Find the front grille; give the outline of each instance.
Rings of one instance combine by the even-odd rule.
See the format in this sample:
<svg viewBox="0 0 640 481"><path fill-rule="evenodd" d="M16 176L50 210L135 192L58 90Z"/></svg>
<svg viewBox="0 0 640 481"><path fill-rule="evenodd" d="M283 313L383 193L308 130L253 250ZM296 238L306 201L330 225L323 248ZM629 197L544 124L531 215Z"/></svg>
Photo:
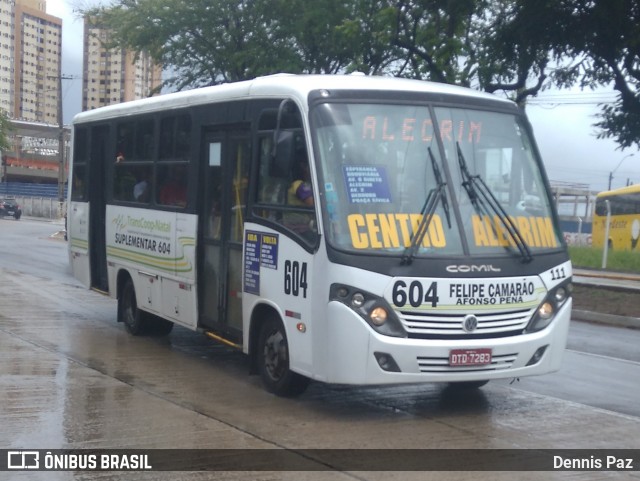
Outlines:
<svg viewBox="0 0 640 481"><path fill-rule="evenodd" d="M507 335L517 335L522 333L536 309L521 309L501 312L497 313L493 311L489 313L474 313L478 321L477 329L471 334L463 330L463 322L468 313L446 313L407 311L398 311L397 313L410 338L421 338L448 339L500 337Z"/></svg>
<svg viewBox="0 0 640 481"><path fill-rule="evenodd" d="M517 354L498 355L493 355L491 364L479 366L449 366L449 357L428 357L418 356L417 360L420 373L441 373L464 372L499 371L509 369L517 358Z"/></svg>

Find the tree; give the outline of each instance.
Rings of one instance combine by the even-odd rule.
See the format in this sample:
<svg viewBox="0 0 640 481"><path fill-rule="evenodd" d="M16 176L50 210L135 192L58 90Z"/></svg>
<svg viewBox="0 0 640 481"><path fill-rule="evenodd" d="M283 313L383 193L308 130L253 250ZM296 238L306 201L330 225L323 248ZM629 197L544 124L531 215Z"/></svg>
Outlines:
<svg viewBox="0 0 640 481"><path fill-rule="evenodd" d="M296 59L294 71L298 73L325 74L334 74L345 70L350 61L350 48L346 35L337 28L349 14L348 2L341 0L310 1L306 0L265 0L265 5L272 15L271 24L278 27L273 30L274 37L285 41L289 49L288 56Z"/></svg>
<svg viewBox="0 0 640 481"><path fill-rule="evenodd" d="M112 6L95 8L81 12L112 31L111 42L105 46L129 49L136 52L147 51L155 61L171 72L171 77L164 83L179 90L190 88L249 79L278 72L303 73L335 73L345 70L351 61L348 32L338 29L350 14L352 1L332 0L313 2L302 0L192 0L188 2L176 2L172 0L119 0Z"/></svg>
<svg viewBox="0 0 640 481"><path fill-rule="evenodd" d="M0 150L3 153L11 148L11 145L9 137L13 129L10 123L7 112L1 109L0 110Z"/></svg>
<svg viewBox="0 0 640 481"><path fill-rule="evenodd" d="M395 43L406 52L406 66L399 75L467 86L493 93L502 91L522 107L528 97L536 95L545 85L550 57L549 41L540 25L546 24L541 14L547 14L546 10L539 12L537 8L539 2L532 2L512 0L399 0L394 3L397 14Z"/></svg>
<svg viewBox="0 0 640 481"><path fill-rule="evenodd" d="M396 33L394 27L396 19L396 10L393 4L386 0L356 0L351 3L347 16L337 28L344 36L351 50L350 57L350 62L346 69L347 72L360 72L370 75L397 74L402 70L401 65L406 55L394 40Z"/></svg>
<svg viewBox="0 0 640 481"><path fill-rule="evenodd" d="M574 59L582 59L579 76L581 85L592 88L597 86L610 85L618 92L618 99L612 104L606 104L602 106L601 120L595 124L601 129L598 138L609 137L614 138L623 149L635 145L640 148L640 4L635 0L618 0L596 1L576 0L572 12L566 12L566 18L570 20L569 27L571 33L566 40L564 53Z"/></svg>
<svg viewBox="0 0 640 481"><path fill-rule="evenodd" d="M500 91L507 92L512 100L524 108L527 98L535 95L549 84L547 80L550 74L549 67L553 54L547 32L550 23L548 17L553 15L553 4L557 4L557 0L541 0L534 2L523 0L501 0L488 3L482 10L475 55L478 66L478 81L481 88L490 93ZM544 2L549 8L539 8Z"/></svg>
<svg viewBox="0 0 640 481"><path fill-rule="evenodd" d="M532 2L525 0L504 1L508 10L508 18L503 22L496 22L496 42L505 45L518 45L518 50L506 48L502 53L493 45L492 56L508 63L516 62L521 52L547 54L555 67L549 72L550 82L560 87L579 85L584 88L611 87L618 92L618 98L614 103L602 105L600 120L595 125L601 129L597 136L614 138L623 149L635 145L640 148L640 4L635 0L543 0ZM537 62L539 72L552 63L543 64L543 56Z"/></svg>
<svg viewBox="0 0 640 481"><path fill-rule="evenodd" d="M473 35L474 21L483 1L469 0L400 0L393 2L396 15L394 43L405 52L404 63L396 74L401 76L469 86L473 75L473 53L469 43Z"/></svg>
<svg viewBox="0 0 640 481"><path fill-rule="evenodd" d="M587 89L610 84L620 95L615 103L603 106L599 137L614 137L623 148L640 142L640 9L636 0L402 0L189 0L117 0L110 6L85 11L114 32L111 46L130 49L136 52L146 51L173 76L164 82L178 90L246 79L278 72L303 73L334 73L360 71L369 74L386 74L468 86L490 92L503 92L524 108L529 97L552 85L563 87L577 83Z"/></svg>
<svg viewBox="0 0 640 481"><path fill-rule="evenodd" d="M165 83L179 90L247 79L272 72L273 67L286 71L297 67L283 40L271 35L272 20L264 15L268 12L264 2L251 0L191 0L187 2L170 0L120 0L111 6L94 8L83 12L96 22L110 29L112 33L108 47L126 48L138 53L146 50L155 61L171 72L171 76Z"/></svg>

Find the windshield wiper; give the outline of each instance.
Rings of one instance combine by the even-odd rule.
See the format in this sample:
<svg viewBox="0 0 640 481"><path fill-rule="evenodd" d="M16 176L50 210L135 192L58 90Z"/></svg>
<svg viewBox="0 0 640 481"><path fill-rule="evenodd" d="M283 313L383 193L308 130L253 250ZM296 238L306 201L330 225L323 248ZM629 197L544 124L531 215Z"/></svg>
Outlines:
<svg viewBox="0 0 640 481"><path fill-rule="evenodd" d="M449 229L451 228L450 213L449 206L446 194L446 182L444 182L436 160L430 146L428 150L436 183L436 187L430 190L424 203L420 213L422 217L415 231L412 233L410 245L406 248L401 260L401 265L406 265L411 264L416 251L427 233L434 214L437 208L438 202L441 202L447 221Z"/></svg>
<svg viewBox="0 0 640 481"><path fill-rule="evenodd" d="M490 210L499 218L522 257L523 262L527 263L531 261L533 257L527 244L515 223L505 210L481 177L480 175L471 175L468 170L464 156L460 147L459 142L456 142L458 162L463 180L462 185L465 189L473 206L479 214L489 216ZM494 234L498 237L493 224Z"/></svg>

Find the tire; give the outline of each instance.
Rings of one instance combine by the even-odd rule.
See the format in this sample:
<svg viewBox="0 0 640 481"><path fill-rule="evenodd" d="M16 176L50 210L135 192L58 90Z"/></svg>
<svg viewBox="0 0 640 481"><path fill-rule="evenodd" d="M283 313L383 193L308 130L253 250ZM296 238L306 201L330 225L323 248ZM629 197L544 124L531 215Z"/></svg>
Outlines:
<svg viewBox="0 0 640 481"><path fill-rule="evenodd" d="M135 336L140 336L146 334L148 330L148 315L137 308L137 303L134 285L130 277L124 284L121 294L118 299L118 320L124 323L127 332Z"/></svg>
<svg viewBox="0 0 640 481"><path fill-rule="evenodd" d="M288 344L285 331L281 321L275 317L268 317L261 326L257 348L258 368L262 381L267 391L282 397L294 397L303 393L307 387L310 379L289 370L289 355Z"/></svg>
<svg viewBox="0 0 640 481"><path fill-rule="evenodd" d="M155 315L148 315L147 324L147 329L150 334L154 336L160 336L158 337L166 336L170 334L174 326L173 322Z"/></svg>
<svg viewBox="0 0 640 481"><path fill-rule="evenodd" d="M471 381L455 382L449 383L449 387L453 389L460 390L467 390L478 389L483 386L487 384L490 380L483 380L479 381Z"/></svg>

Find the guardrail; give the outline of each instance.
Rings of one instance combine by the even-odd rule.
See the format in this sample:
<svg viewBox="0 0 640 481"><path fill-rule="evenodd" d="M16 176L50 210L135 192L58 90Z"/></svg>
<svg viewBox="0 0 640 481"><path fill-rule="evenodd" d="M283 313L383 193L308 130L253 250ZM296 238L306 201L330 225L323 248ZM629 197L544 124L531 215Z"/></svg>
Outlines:
<svg viewBox="0 0 640 481"><path fill-rule="evenodd" d="M19 205L22 211L23 216L37 217L54 220L63 218L66 213L66 201L61 203L56 198L44 197L16 196L11 196Z"/></svg>

